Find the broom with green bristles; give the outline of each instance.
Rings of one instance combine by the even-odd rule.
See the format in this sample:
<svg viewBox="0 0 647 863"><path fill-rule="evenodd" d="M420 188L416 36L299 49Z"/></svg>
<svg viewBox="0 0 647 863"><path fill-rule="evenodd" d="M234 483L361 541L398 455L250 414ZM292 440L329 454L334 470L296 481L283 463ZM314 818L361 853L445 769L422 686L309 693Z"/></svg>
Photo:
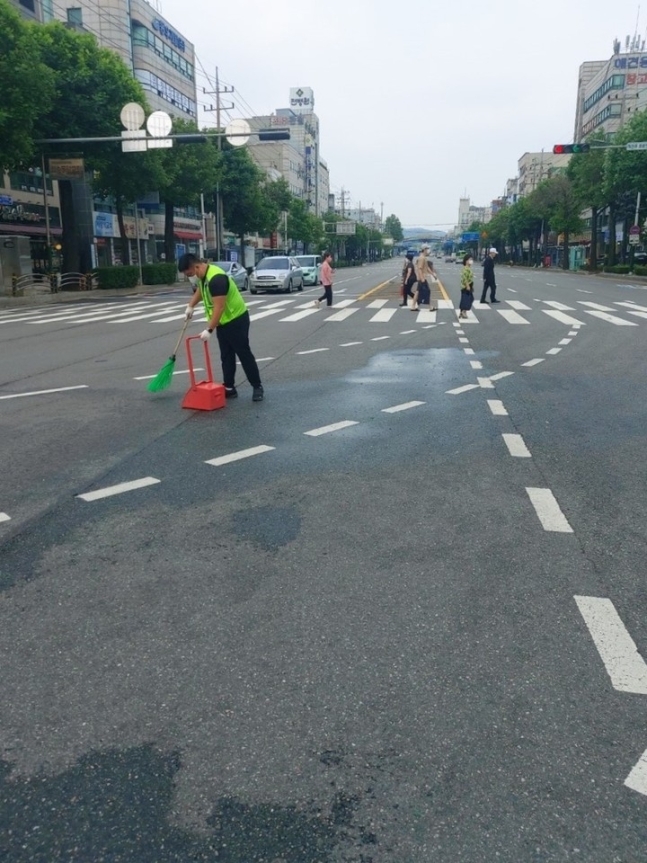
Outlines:
<svg viewBox="0 0 647 863"><path fill-rule="evenodd" d="M149 392L159 392L169 387L171 383L176 359L176 355L185 332L191 319L186 319L172 355L170 357L154 378L150 382L147 388Z"/></svg>

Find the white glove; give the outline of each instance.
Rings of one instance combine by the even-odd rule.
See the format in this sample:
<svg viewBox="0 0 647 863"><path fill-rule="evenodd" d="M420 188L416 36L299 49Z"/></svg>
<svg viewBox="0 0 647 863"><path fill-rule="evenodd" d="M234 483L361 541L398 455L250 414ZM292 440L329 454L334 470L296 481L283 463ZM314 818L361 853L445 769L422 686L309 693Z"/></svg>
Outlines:
<svg viewBox="0 0 647 863"><path fill-rule="evenodd" d="M206 341L205 342L209 340L211 336L211 331L210 333L209 329L205 329L200 333L200 337L202 341Z"/></svg>
<svg viewBox="0 0 647 863"><path fill-rule="evenodd" d="M188 304L185 310L185 320L189 320L192 318L194 310L192 306Z"/></svg>

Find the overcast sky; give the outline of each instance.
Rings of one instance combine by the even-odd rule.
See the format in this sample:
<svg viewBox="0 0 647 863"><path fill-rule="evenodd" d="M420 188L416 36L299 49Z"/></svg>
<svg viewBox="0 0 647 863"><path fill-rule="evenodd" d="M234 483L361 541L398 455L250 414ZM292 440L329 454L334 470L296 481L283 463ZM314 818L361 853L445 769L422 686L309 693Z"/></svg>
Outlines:
<svg viewBox="0 0 647 863"><path fill-rule="evenodd" d="M459 197L466 192L474 204L484 205L503 193L507 179L516 175L518 158L526 151L551 150L554 143L572 141L578 69L582 61L610 58L615 37L622 39L635 31L639 4L625 0L552 0L541 3L524 3L519 0L447 0L387 0L247 0L243 3L200 0L161 0L162 14L196 46L197 55L210 75L218 63L222 77L237 88L235 116L270 113L289 104L290 87L312 86L321 127L321 152L330 167L332 191L349 190L353 206L384 206L385 215L394 212L405 225L450 227L457 222ZM643 3L639 31L644 37L647 24L647 3ZM206 79L198 77L199 91Z"/></svg>

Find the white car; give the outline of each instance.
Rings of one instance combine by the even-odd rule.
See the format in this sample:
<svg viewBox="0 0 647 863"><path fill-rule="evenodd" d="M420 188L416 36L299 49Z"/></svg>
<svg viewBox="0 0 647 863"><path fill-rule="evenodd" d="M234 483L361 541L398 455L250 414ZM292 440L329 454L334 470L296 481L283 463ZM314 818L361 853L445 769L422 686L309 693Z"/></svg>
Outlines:
<svg viewBox="0 0 647 863"><path fill-rule="evenodd" d="M304 284L303 271L295 257L277 256L262 259L256 266L250 275L249 288L251 294L256 294L260 291L280 291L291 294L294 289L302 291Z"/></svg>

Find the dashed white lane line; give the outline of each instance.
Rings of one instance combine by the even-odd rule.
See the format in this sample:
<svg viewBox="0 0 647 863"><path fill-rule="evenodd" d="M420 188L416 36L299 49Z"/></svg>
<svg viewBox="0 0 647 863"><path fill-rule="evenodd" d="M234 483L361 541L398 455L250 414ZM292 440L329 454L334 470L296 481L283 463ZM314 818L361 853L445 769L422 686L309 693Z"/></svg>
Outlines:
<svg viewBox="0 0 647 863"><path fill-rule="evenodd" d="M132 481L120 483L112 486L86 493L77 495L78 498L88 502L109 497L160 483L160 480L152 477L146 477Z"/></svg>
<svg viewBox="0 0 647 863"><path fill-rule="evenodd" d="M647 695L647 665L637 649L636 645L624 624L611 600L606 598L575 596L575 600L611 680L612 685L616 690L636 694Z"/></svg>
<svg viewBox="0 0 647 863"><path fill-rule="evenodd" d="M358 341L353 341L351 342L345 343L338 345L341 347L346 347L360 345L364 342Z"/></svg>
<svg viewBox="0 0 647 863"><path fill-rule="evenodd" d="M523 458L530 458L531 454L526 445L521 435L517 434L503 434L502 436L505 443L511 456Z"/></svg>
<svg viewBox="0 0 647 863"><path fill-rule="evenodd" d="M464 344L469 344L469 339L465 337L460 337L459 339L459 343Z"/></svg>
<svg viewBox="0 0 647 863"><path fill-rule="evenodd" d="M558 343L560 346L564 346L568 345L572 342L572 338L564 338Z"/></svg>
<svg viewBox="0 0 647 863"><path fill-rule="evenodd" d="M38 391L34 391L22 393L18 393L9 395L1 395L0 400L4 400L11 399L55 393L64 392L88 388L88 385L78 385L67 387L57 388Z"/></svg>
<svg viewBox="0 0 647 863"><path fill-rule="evenodd" d="M557 287L557 285L555 284L550 283L546 283L547 286L552 287Z"/></svg>
<svg viewBox="0 0 647 863"><path fill-rule="evenodd" d="M464 351L465 354L469 356L470 355L475 355L475 350L471 348L465 348Z"/></svg>
<svg viewBox="0 0 647 863"><path fill-rule="evenodd" d="M0 512L0 523L7 522L11 520L11 517L7 514L3 512Z"/></svg>
<svg viewBox="0 0 647 863"><path fill-rule="evenodd" d="M514 372L507 371L503 371L489 377L491 381L497 381L514 375Z"/></svg>
<svg viewBox="0 0 647 863"><path fill-rule="evenodd" d="M477 377L478 385L480 388L487 389L494 389L494 385L489 377Z"/></svg>
<svg viewBox="0 0 647 863"><path fill-rule="evenodd" d="M326 352L330 350L330 348L320 348L318 349L314 349L303 351L297 352L297 355L306 355L318 353L322 352Z"/></svg>
<svg viewBox="0 0 647 863"><path fill-rule="evenodd" d="M425 402L419 401L413 401L398 405L388 408L382 410L382 412L391 414L400 412L415 408L421 406L425 404Z"/></svg>
<svg viewBox="0 0 647 863"><path fill-rule="evenodd" d="M522 364L523 367L533 367L541 363L545 362L545 358L536 358Z"/></svg>
<svg viewBox="0 0 647 863"><path fill-rule="evenodd" d="M401 330L400 335L405 335L412 334L418 331L414 330L405 330L407 331L402 331Z"/></svg>
<svg viewBox="0 0 647 863"><path fill-rule="evenodd" d="M234 462L242 460L275 450L275 448L270 446L261 445L256 447L250 448L232 453L206 461L205 463L216 467L225 465Z"/></svg>
<svg viewBox="0 0 647 863"><path fill-rule="evenodd" d="M342 421L337 423L304 432L306 436L316 437L354 426L359 424L355 421Z"/></svg>
<svg viewBox="0 0 647 863"><path fill-rule="evenodd" d="M513 324L519 325L524 324L530 324L530 322L521 316L517 311L511 310L497 310L498 314L500 314L508 323Z"/></svg>
<svg viewBox="0 0 647 863"><path fill-rule="evenodd" d="M527 487L526 491L540 521L545 531L549 532L570 533L574 532L564 515L554 495L550 489Z"/></svg>
<svg viewBox="0 0 647 863"><path fill-rule="evenodd" d="M508 291L513 293L517 293L519 292L515 290L516 289L507 288Z"/></svg>
<svg viewBox="0 0 647 863"><path fill-rule="evenodd" d="M577 336L578 332L578 330L572 330L568 332L568 336L571 337Z"/></svg>
<svg viewBox="0 0 647 863"><path fill-rule="evenodd" d="M554 355L552 356L559 354L562 350L562 348L553 348L545 352L548 355Z"/></svg>
<svg viewBox="0 0 647 863"><path fill-rule="evenodd" d="M483 366L482 362L478 361L470 361L470 365L472 369L477 370L482 370Z"/></svg>
<svg viewBox="0 0 647 863"><path fill-rule="evenodd" d="M154 375L138 376L133 378L133 380L140 381L145 380L149 380L154 378L158 375ZM173 376L189 374L191 372L188 370L179 370L173 372ZM194 368L194 372L200 372L204 371L204 368L198 367ZM256 362L261 361L260 359Z"/></svg>
<svg viewBox="0 0 647 863"><path fill-rule="evenodd" d="M390 339L390 336L379 336L381 337L376 337L371 339L371 341L378 341Z"/></svg>
<svg viewBox="0 0 647 863"><path fill-rule="evenodd" d="M489 407L491 411L494 416L508 416L508 412L504 406L503 402L500 400L488 400L487 402Z"/></svg>
<svg viewBox="0 0 647 863"><path fill-rule="evenodd" d="M447 391L446 390L446 394L455 395L459 395L466 392L479 388L479 384L469 384Z"/></svg>

